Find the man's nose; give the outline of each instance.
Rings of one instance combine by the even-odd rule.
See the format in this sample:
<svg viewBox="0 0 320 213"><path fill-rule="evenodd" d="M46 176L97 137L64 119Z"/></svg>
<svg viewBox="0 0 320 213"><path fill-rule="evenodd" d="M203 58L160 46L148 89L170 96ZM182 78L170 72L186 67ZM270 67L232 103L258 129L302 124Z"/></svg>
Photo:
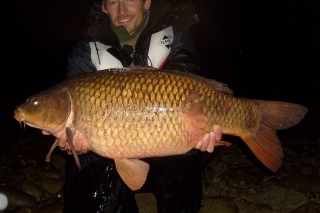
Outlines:
<svg viewBox="0 0 320 213"><path fill-rule="evenodd" d="M127 11L127 7L124 2L120 2L119 4L118 11L119 14L125 14Z"/></svg>

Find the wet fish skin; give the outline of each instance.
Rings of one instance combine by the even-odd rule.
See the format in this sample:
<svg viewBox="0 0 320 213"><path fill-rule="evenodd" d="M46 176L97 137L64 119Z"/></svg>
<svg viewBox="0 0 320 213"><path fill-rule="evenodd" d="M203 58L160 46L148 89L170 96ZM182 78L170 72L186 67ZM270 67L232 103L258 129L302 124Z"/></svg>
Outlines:
<svg viewBox="0 0 320 213"><path fill-rule="evenodd" d="M148 165L139 159L147 157L176 155L185 153L194 147L197 141L203 138L205 134L212 131L215 124L220 125L223 133L241 137L257 157L272 171L276 171L282 164L283 150L275 132L277 130L290 128L300 122L307 112L307 107L285 102L254 100L234 97L231 90L221 83L191 74L172 71L164 71L156 70L146 67L132 67L128 69L114 69L103 71L86 73L74 76L51 88L30 98L29 101L16 108L14 117L19 121L48 132L58 138L66 132L66 128L70 129L68 139L81 135L88 144L89 149L102 156L115 159L117 170L128 186L134 189L140 188L144 182L149 169ZM42 108L41 113L37 113L33 108ZM65 106L61 108L57 101L62 101ZM36 100L38 106L33 106ZM138 177L134 181L132 177Z"/></svg>

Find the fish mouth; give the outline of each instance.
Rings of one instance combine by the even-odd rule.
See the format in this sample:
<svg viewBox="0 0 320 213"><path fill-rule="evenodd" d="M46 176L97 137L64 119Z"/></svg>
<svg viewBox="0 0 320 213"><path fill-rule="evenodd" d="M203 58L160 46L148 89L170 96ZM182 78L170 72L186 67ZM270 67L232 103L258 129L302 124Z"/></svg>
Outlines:
<svg viewBox="0 0 320 213"><path fill-rule="evenodd" d="M13 117L19 122L21 129L25 129L26 121L25 117L24 117L22 112L20 108L21 107L17 107L14 111L14 115Z"/></svg>
<svg viewBox="0 0 320 213"><path fill-rule="evenodd" d="M14 112L14 116L13 117L19 122L21 129L25 130L25 126L27 125L31 127L41 129L40 127L34 124L28 123L27 120L24 115L20 108L21 107L17 108L16 108Z"/></svg>

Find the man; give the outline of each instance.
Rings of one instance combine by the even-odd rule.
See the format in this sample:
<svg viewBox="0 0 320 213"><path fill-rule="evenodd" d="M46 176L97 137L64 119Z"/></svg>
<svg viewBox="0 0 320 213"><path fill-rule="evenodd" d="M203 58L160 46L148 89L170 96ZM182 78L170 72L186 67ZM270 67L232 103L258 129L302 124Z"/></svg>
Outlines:
<svg viewBox="0 0 320 213"><path fill-rule="evenodd" d="M190 2L177 0L171 2L158 0L158 10L154 9L150 11L151 5L151 0L102 0L101 9L104 14L108 15L110 23L103 22L99 29L103 31L103 37L93 33L93 38L84 40L76 45L69 58L68 71L69 76L83 72L95 71L110 68L126 67L132 65L146 65L161 69L177 70L197 73L200 69L198 65L195 47L188 28L190 21L194 22L197 13L188 14L194 11ZM74 212L138 212L133 193L121 180L115 169L113 161L109 159L104 159L91 153L80 156L81 165L83 169L77 174L75 165L67 161L67 177L65 191L65 213ZM140 191L145 192L153 192L157 199L158 212L198 212L201 205L202 186L201 181L201 156L197 150L191 150L186 155L145 159L150 165L150 170L145 184ZM194 148L203 151L213 152L215 140L221 140L221 131L217 125L214 132L208 133ZM88 147L81 141L73 141L78 154L88 153ZM59 147L70 154L71 150L65 137L60 137Z"/></svg>

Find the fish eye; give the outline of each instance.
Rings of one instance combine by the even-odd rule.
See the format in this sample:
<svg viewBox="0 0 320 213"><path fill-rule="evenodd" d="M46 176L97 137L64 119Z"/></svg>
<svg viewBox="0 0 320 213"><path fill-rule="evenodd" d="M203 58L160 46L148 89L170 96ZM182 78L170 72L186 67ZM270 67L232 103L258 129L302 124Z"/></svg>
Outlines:
<svg viewBox="0 0 320 213"><path fill-rule="evenodd" d="M34 106L38 106L39 103L38 100L34 100L33 103Z"/></svg>

